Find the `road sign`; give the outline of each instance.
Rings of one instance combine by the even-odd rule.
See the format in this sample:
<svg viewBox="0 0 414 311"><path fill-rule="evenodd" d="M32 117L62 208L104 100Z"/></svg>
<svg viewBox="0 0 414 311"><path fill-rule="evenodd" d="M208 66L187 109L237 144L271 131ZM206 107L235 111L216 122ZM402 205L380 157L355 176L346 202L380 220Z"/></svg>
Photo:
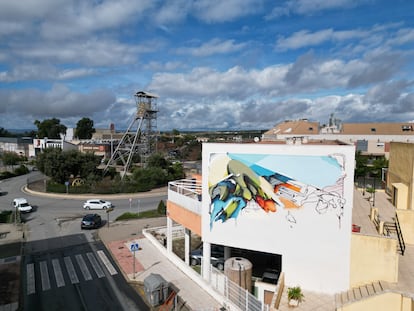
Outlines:
<svg viewBox="0 0 414 311"><path fill-rule="evenodd" d="M139 249L139 244L137 243L133 243L132 245L131 243L130 250L133 251L138 251Z"/></svg>
<svg viewBox="0 0 414 311"><path fill-rule="evenodd" d="M107 213L111 212L115 209L111 207L112 208L108 208L106 209L106 213Z"/></svg>

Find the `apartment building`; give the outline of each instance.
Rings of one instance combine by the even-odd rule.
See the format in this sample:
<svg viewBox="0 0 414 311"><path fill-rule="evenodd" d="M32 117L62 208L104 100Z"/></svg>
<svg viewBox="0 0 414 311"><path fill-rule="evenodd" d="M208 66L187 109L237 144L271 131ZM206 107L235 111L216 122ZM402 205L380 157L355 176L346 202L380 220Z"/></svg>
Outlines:
<svg viewBox="0 0 414 311"><path fill-rule="evenodd" d="M261 306L256 310L276 309L283 310L282 303L287 287L300 286L305 292L306 304L315 307L314 301L319 301L318 310L411 310L414 305L412 299L414 291L408 278L403 283L399 283L407 258L407 250L412 251L410 247L413 223L411 214L406 217L397 210L399 224L395 221L396 210L386 198L386 192L377 193L376 204L369 195L354 187L353 181L355 145L321 142L299 143L203 144L202 176L197 179L176 181L169 184L167 207L167 252L172 254L172 232L176 225L184 228L186 253L184 261L190 270L191 239L195 235L201 236L203 244L203 263L201 267L201 275L208 291L213 287L220 292L220 272L210 266L212 262L212 246L224 246L225 262L223 276L234 277L228 263L245 256L252 262L251 281L251 293ZM281 273L277 284L268 284L259 277L267 265ZM410 180L406 175L394 180L397 205L410 201L400 185L402 180ZM391 150L390 163L391 176L398 175L391 165L395 157ZM390 230L398 225L403 231L399 234L390 234ZM404 236L406 245L400 245L399 236ZM224 299L232 300L223 290Z"/></svg>
<svg viewBox="0 0 414 311"><path fill-rule="evenodd" d="M345 143L355 145L357 151L361 151L362 155L374 157L385 156L388 160L391 142L399 142L414 143L414 124L397 122L395 123L343 123L336 120L332 120L326 125L322 125L318 122L312 122L306 119L299 120L287 120L266 131L262 136L262 141L269 141L286 140L292 143L310 140L339 140Z"/></svg>

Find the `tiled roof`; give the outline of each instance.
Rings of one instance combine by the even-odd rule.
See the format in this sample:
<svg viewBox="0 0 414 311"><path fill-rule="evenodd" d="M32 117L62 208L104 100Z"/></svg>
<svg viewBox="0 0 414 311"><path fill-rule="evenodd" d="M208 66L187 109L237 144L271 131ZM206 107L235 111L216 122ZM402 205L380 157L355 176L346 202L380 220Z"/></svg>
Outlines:
<svg viewBox="0 0 414 311"><path fill-rule="evenodd" d="M342 126L341 134L354 135L362 134L367 135L414 135L414 123L343 123Z"/></svg>
<svg viewBox="0 0 414 311"><path fill-rule="evenodd" d="M300 120L286 121L281 123L275 126L275 127L264 133L264 135L273 135L294 134L300 135L309 134L307 135L315 134L319 134L319 122L311 122L304 120Z"/></svg>

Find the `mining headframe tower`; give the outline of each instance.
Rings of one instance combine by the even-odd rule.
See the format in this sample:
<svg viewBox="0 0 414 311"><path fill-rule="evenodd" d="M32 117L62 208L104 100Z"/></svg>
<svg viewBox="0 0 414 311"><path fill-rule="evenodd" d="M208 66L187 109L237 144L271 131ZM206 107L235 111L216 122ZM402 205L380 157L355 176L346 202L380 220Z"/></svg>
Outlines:
<svg viewBox="0 0 414 311"><path fill-rule="evenodd" d="M139 155L141 165L144 166L149 156L156 152L157 140L157 100L158 96L157 95L142 91L138 91L134 96L135 97L137 109L127 129L123 135L111 157L104 169L104 174L108 172L109 168L113 167L120 172L122 178L130 172L131 167L135 155Z"/></svg>

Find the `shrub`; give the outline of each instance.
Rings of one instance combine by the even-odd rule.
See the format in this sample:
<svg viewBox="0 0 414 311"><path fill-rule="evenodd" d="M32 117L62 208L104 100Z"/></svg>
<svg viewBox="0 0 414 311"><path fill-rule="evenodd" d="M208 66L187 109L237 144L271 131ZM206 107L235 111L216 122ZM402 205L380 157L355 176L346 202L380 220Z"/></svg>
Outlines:
<svg viewBox="0 0 414 311"><path fill-rule="evenodd" d="M166 215L166 206L163 200L160 200L160 201L157 208L157 212L161 215Z"/></svg>

